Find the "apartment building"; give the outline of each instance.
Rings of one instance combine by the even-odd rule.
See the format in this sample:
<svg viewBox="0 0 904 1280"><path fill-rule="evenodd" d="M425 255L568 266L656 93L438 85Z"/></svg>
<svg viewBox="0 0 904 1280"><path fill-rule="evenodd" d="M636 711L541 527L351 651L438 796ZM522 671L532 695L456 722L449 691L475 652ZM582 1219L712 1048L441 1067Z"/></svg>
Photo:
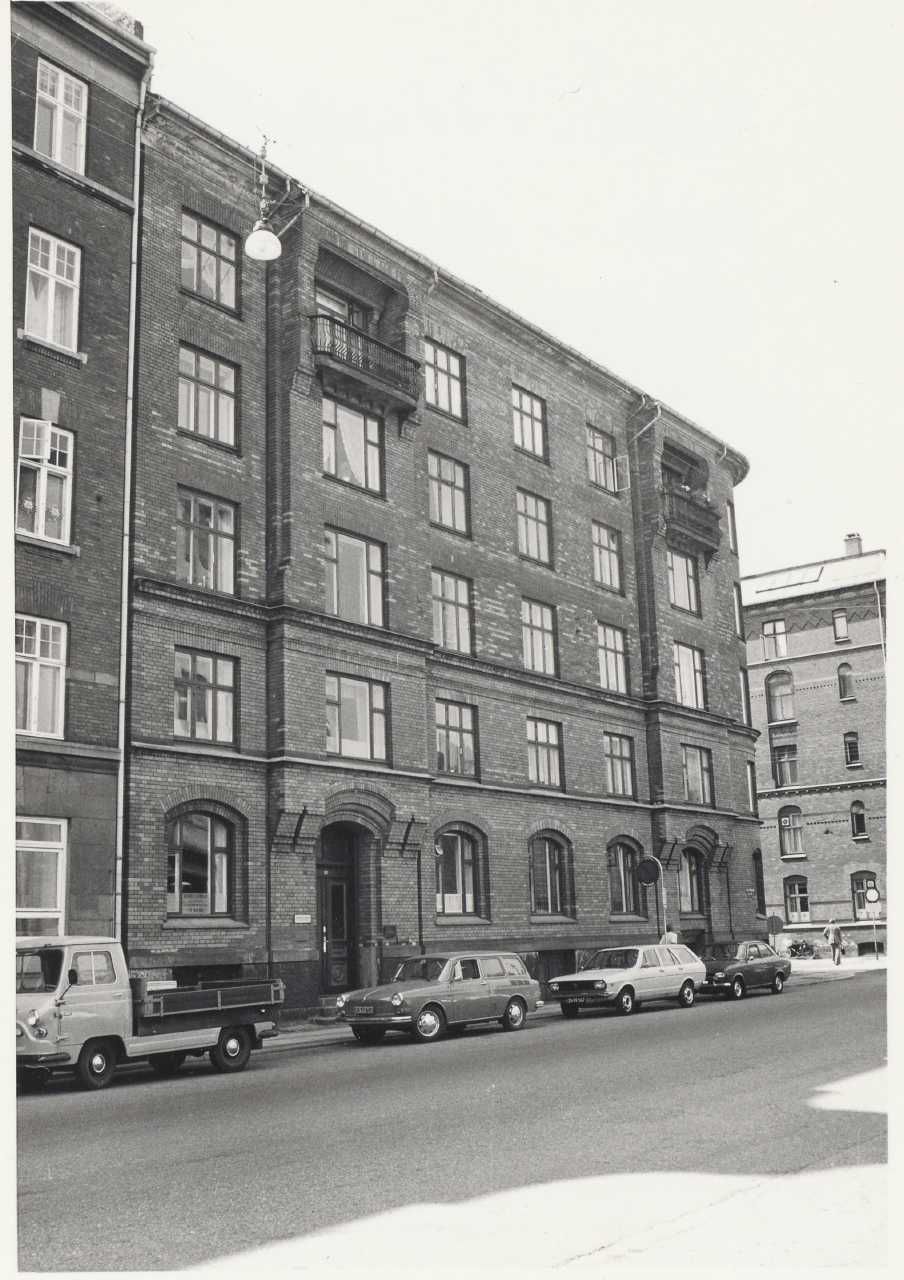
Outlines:
<svg viewBox="0 0 904 1280"><path fill-rule="evenodd" d="M286 979L292 1006L372 980L405 954L499 945L522 952L541 978L571 967L589 947L658 936L663 926L662 893L638 882L637 861L651 853L663 864L666 911L688 942L765 931L753 767L756 734L745 721L738 561L731 498L748 465L735 450L409 249L275 170L269 178L282 257L265 265L242 254L257 211L254 155L168 101L152 95L145 118L134 517L126 938L134 972L184 980L270 970Z"/></svg>
<svg viewBox="0 0 904 1280"><path fill-rule="evenodd" d="M845 537L844 556L743 578L742 588L753 723L761 731L757 747L757 778L768 913L782 918L787 934L819 942L828 919L835 917L851 945L863 953L885 945L886 898L885 627L885 551L863 552L859 534Z"/></svg>
<svg viewBox="0 0 904 1280"><path fill-rule="evenodd" d="M14 3L11 8L12 170L14 347L13 418L15 493L16 829L16 930L21 934L109 933L118 928L123 842L124 762L121 719L123 543L129 422L130 286L137 211L136 129L152 56L138 24L108 6Z"/></svg>

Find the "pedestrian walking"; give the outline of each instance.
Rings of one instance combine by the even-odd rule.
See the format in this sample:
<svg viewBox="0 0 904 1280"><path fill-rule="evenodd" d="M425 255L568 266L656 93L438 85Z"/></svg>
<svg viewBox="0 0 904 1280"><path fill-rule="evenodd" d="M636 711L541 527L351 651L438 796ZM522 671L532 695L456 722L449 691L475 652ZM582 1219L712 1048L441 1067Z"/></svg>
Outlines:
<svg viewBox="0 0 904 1280"><path fill-rule="evenodd" d="M667 920L665 924L665 929L659 940L660 944L676 944L680 941L677 933Z"/></svg>
<svg viewBox="0 0 904 1280"><path fill-rule="evenodd" d="M840 965L843 952L843 935L840 927L832 917L823 932L826 939L830 943L832 952L832 958L835 965Z"/></svg>

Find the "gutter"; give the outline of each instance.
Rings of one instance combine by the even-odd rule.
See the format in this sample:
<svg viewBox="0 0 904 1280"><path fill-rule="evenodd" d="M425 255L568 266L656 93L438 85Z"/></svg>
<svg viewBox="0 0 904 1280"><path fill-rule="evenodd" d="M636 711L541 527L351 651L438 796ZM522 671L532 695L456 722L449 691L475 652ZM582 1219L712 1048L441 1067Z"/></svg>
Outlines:
<svg viewBox="0 0 904 1280"><path fill-rule="evenodd" d="M126 723L128 679L133 453L138 265L140 217L141 135L147 93L153 68L153 54L150 53L147 67L142 76L135 129L132 231L131 237L125 435L123 513L121 557L120 636L117 744L119 751L117 774L114 885L114 937L122 943L125 827L125 795L127 746Z"/></svg>

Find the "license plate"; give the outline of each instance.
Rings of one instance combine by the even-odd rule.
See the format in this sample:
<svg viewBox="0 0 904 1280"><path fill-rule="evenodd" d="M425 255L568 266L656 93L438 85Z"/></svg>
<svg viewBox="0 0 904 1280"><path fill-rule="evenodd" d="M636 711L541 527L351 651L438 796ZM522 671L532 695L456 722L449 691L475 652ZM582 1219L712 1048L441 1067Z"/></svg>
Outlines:
<svg viewBox="0 0 904 1280"><path fill-rule="evenodd" d="M373 1006L353 1006L351 1011L353 1015L368 1015L373 1014L374 1011Z"/></svg>
<svg viewBox="0 0 904 1280"><path fill-rule="evenodd" d="M595 1000L598 998L590 994L579 993L568 997L569 1000L574 1002L583 1003Z"/></svg>

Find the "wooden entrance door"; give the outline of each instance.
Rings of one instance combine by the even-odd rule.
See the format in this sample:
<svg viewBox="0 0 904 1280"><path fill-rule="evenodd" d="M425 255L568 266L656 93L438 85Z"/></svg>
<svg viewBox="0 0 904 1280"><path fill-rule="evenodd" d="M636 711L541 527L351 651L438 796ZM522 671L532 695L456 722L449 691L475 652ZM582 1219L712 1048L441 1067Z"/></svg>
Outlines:
<svg viewBox="0 0 904 1280"><path fill-rule="evenodd" d="M321 964L321 987L326 992L348 990L356 984L355 873L355 834L340 828L327 828L322 835L321 860L318 868L319 890L319 917Z"/></svg>

